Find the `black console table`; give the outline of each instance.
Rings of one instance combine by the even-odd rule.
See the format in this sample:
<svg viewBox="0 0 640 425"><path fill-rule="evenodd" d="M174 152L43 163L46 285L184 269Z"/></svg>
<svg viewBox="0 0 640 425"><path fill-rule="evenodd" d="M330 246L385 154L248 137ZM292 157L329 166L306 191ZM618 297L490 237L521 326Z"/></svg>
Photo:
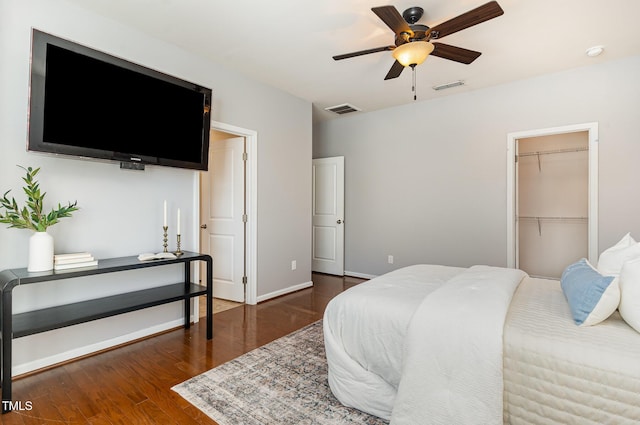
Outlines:
<svg viewBox="0 0 640 425"><path fill-rule="evenodd" d="M0 272L1 314L0 322L1 342L2 346L0 352L2 367L1 383L2 393L2 413L10 410L12 398L12 339L138 310L177 301L185 301L184 328L189 329L191 315L190 302L193 297L206 295L206 317L207 339L213 339L213 305L212 282L213 261L211 256L192 252L184 252L181 256L175 259L140 261L137 256L103 259L95 267L32 273L25 269L11 269ZM176 264L184 264L184 282L165 285L137 291L16 314L12 314L12 292L17 286L22 285L138 269ZM191 282L191 264L195 261L206 261L206 287Z"/></svg>

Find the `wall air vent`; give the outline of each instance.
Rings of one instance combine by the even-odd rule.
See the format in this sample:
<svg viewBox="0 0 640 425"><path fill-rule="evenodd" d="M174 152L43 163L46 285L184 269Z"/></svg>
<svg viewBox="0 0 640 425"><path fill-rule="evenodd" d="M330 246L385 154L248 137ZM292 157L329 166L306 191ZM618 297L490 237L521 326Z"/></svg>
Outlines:
<svg viewBox="0 0 640 425"><path fill-rule="evenodd" d="M325 108L325 110L336 113L337 114L343 114L361 111L361 109L347 103L343 104Z"/></svg>

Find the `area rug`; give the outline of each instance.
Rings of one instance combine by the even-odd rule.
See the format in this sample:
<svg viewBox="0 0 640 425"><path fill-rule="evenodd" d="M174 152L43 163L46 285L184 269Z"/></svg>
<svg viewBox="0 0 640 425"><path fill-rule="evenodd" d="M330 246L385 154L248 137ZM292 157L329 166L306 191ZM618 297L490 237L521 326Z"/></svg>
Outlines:
<svg viewBox="0 0 640 425"><path fill-rule="evenodd" d="M382 425L389 422L342 405L331 393L327 379L327 369L322 328L322 322L318 321L173 387L176 392L221 425L263 425L280 424L303 425L327 425L350 424Z"/></svg>

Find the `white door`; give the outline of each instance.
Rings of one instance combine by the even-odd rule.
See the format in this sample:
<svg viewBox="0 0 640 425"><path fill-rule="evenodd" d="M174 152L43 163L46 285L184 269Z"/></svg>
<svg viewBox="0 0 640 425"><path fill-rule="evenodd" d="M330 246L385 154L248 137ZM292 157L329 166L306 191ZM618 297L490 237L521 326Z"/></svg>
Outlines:
<svg viewBox="0 0 640 425"><path fill-rule="evenodd" d="M202 236L201 243L203 252L212 255L214 263L213 284L213 295L218 298L240 302L246 301L243 281L245 266L245 223L243 219L245 212L245 137L220 138L225 136L212 137L209 154L209 171L202 173L201 184L202 188L201 217Z"/></svg>
<svg viewBox="0 0 640 425"><path fill-rule="evenodd" d="M312 270L318 272L332 274L340 276L344 275L344 157L314 159L312 167L313 200L312 211Z"/></svg>

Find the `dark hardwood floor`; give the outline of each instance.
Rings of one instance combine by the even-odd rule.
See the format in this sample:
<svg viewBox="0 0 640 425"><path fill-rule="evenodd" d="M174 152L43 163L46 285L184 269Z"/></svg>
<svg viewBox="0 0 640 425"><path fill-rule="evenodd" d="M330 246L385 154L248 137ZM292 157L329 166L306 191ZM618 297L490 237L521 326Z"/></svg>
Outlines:
<svg viewBox="0 0 640 425"><path fill-rule="evenodd" d="M339 277L313 273L313 287L252 306L245 305L214 314L214 338L207 342L203 320L187 330L180 328L105 352L16 379L13 385L14 402L19 400L25 409L0 415L0 424L217 424L171 390L172 386L320 319L329 300L342 291L363 281L357 278Z"/></svg>

